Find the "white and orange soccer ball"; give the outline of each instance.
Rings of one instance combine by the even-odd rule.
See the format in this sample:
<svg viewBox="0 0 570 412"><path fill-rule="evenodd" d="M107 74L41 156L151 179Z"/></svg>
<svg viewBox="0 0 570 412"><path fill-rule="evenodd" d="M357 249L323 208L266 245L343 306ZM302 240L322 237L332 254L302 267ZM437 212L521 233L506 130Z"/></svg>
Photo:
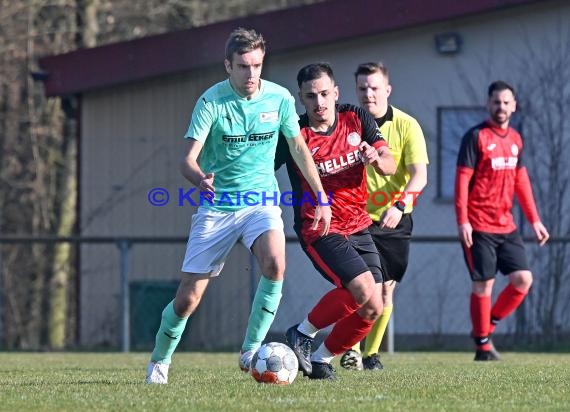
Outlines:
<svg viewBox="0 0 570 412"><path fill-rule="evenodd" d="M270 342L261 346L257 352L253 355L251 366L251 374L256 381L261 383L280 384L284 385L291 384L297 375L298 371L298 361L293 351L287 345L277 342Z"/></svg>

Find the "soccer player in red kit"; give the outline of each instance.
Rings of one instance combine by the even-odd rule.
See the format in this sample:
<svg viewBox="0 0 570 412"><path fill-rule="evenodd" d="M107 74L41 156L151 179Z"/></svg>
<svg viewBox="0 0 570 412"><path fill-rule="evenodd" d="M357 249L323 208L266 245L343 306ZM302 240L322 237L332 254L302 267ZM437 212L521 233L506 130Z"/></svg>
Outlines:
<svg viewBox="0 0 570 412"><path fill-rule="evenodd" d="M371 220L366 210L368 194L366 183L366 165L370 163L380 174L393 174L397 166L371 115L361 108L351 105L336 105L339 93L331 67L326 62L306 65L298 72L299 97L307 112L300 119L301 132L317 166L323 187L329 199L313 199L313 202L330 201L333 216L328 234L323 236L313 226L313 207L308 199L312 196L306 181L292 161L286 150L277 150L276 166L286 162L293 190L293 204L295 212L295 230L299 237L303 249L321 275L337 287L324 295L301 323L288 329L285 338L298 357L300 369L312 379L336 379L331 364L333 357L343 353L366 336L375 321L382 312L382 302L381 295L375 285L383 280L380 258L368 230ZM318 331L334 324L332 331L315 352L311 355L311 345Z"/></svg>
<svg viewBox="0 0 570 412"><path fill-rule="evenodd" d="M511 314L523 301L532 283L532 278L522 240L512 216L513 197L515 193L522 210L532 227L539 244L544 245L550 236L539 217L533 196L528 173L523 161L523 141L519 133L509 126L509 121L516 108L515 92L512 86L502 81L496 81L489 86L487 108L491 117L486 121L472 128L463 137L458 156L455 189L455 205L459 235L468 269L472 280L472 291L470 299L470 312L472 324L472 333L476 346L475 361L500 360L499 355L492 344L490 337L499 321ZM497 270L509 277L509 283L499 295L493 306L491 300L493 284Z"/></svg>

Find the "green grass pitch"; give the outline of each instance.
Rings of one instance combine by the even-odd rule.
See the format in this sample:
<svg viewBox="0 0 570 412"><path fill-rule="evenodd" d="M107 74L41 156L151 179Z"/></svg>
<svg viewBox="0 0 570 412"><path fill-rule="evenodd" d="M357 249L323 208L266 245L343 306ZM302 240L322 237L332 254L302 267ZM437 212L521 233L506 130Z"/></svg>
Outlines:
<svg viewBox="0 0 570 412"><path fill-rule="evenodd" d="M570 411L570 354L505 353L501 362L474 362L472 353L435 353L405 352L382 356L385 367L384 371L368 372L344 371L336 365L338 380L333 382L311 381L299 375L291 386L260 385L237 368L237 353L175 353L168 385L147 385L143 383L148 353L4 353L0 354L0 411L9 411L264 411L519 411Z"/></svg>

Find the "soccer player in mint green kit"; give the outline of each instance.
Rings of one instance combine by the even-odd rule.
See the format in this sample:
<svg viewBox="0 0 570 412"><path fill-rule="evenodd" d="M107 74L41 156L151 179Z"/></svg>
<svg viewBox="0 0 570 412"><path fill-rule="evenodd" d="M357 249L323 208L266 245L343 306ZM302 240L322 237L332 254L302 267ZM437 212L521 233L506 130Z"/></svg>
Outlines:
<svg viewBox="0 0 570 412"><path fill-rule="evenodd" d="M180 339L188 318L197 308L211 277L218 276L231 249L238 242L242 242L257 258L262 274L253 302L244 341L240 352L239 365L243 371L249 371L251 359L265 337L274 319L280 300L285 268L285 238L279 203L279 191L273 168L273 164L279 132L286 136L292 156L316 195L323 200L324 192L315 165L300 132L293 96L285 88L260 78L265 52L265 42L262 36L253 30L238 28L231 33L226 43L224 66L230 78L211 87L198 99L185 137L188 141L181 167L182 174L200 190L200 207L193 217L187 248L182 267L182 278L174 300L163 310L161 323L147 370L146 382L152 384L166 384L172 355ZM328 234L331 217L330 208L325 201L316 207L313 229L323 234Z"/></svg>

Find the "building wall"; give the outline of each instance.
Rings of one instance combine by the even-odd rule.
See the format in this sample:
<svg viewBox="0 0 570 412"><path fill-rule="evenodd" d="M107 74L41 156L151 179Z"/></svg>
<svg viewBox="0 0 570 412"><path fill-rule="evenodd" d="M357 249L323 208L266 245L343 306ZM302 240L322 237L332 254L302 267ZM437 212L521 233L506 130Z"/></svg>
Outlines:
<svg viewBox="0 0 570 412"><path fill-rule="evenodd" d="M552 38L558 27L570 18L570 6L563 2L548 2L547 6L536 5L316 47L267 56L264 77L287 86L295 95L297 90L295 75L303 64L324 60L332 63L341 89L341 102L355 102L353 73L358 62L383 60L391 70L392 103L416 117L422 126L427 140L430 159L428 186L421 197L414 215L416 235L455 235L456 228L452 204L437 199L435 180L437 164L437 107L482 105L489 82L499 78L509 81L520 79L520 73L513 72L513 62L516 57ZM187 236L192 208L175 206L177 188L191 188L177 170L184 143L182 139L195 101L201 92L225 76L221 66L85 94L83 100L81 158L81 226L83 235ZM397 291L396 334L469 334L467 299L470 287L459 246L455 244L427 244L413 243L408 274ZM196 347L238 347L245 331L252 285L251 259L245 249L239 247L232 254L221 277L213 282L192 324L193 333L190 345ZM119 255L115 245L88 245L81 248L81 343L87 345L107 343L116 346L119 342ZM297 244L288 244L288 266L282 304L271 332L279 334L292 324L300 321L328 286L315 272ZM131 279L136 280L178 279L185 244L147 244L133 246L131 257ZM459 32L463 39L462 52L453 56L438 55L434 48L434 34L449 31ZM147 199L149 190L156 187L166 188L171 195L169 204L162 207L151 206ZM283 208L287 233L291 235L292 211ZM281 170L278 174L282 190L289 188L285 173ZM159 312L148 316L160 317Z"/></svg>
<svg viewBox="0 0 570 412"><path fill-rule="evenodd" d="M356 103L353 74L358 63L379 60L385 61L390 70L393 89L390 102L418 118L426 137L430 161L428 169L428 184L414 212L414 235L429 235L456 236L455 212L451 202L438 199L436 191L437 151L437 108L441 106L470 106L485 105L487 87L492 80L502 79L514 83L517 88L524 87L524 77L532 74L532 66L520 72L521 57L536 52L536 58L547 57L553 43L569 38L562 29L570 16L570 6L566 1L554 4L529 6L365 38L273 56L266 70L267 77L281 82L295 93L298 89L295 76L301 66L318 61L327 61L332 64L340 91L340 101ZM468 303L470 284L459 243L441 244L413 242L411 250L410 264L404 281L396 291L395 330L397 334L470 334ZM459 33L464 41L461 53L451 56L440 55L435 51L433 35L450 31ZM514 317L499 326L498 333L504 332L514 324ZM499 275L495 292L500 291L506 280ZM291 324L293 319L288 318L281 324L277 320L275 328ZM291 285L297 281L298 276L296 272L288 274ZM285 175L281 175L282 188L287 184Z"/></svg>
<svg viewBox="0 0 570 412"><path fill-rule="evenodd" d="M224 75L220 67L184 75L150 81L87 94L83 98L81 161L81 229L84 236L111 236L184 237L188 234L191 216L196 208L185 202L183 206L178 206L178 189L188 190L193 187L178 173L185 143L183 139L194 103L204 90ZM120 303L119 250L115 244L82 245L80 299L81 305L80 340L83 345L118 345L121 334L117 331L121 323ZM206 330L203 338L196 341L200 346L215 334L217 345L230 346L236 333L242 334L247 318L250 292L249 287L250 262L247 252L237 248L229 258L223 281L213 279L207 296L214 295L212 299L206 299L192 324L194 331ZM130 273L132 282L178 280L186 243L151 244L134 244L130 250ZM152 206L147 199L149 191L155 188L165 188L171 196L169 203L161 207ZM219 316L219 301L223 301L227 316ZM160 312L146 314L151 321L160 317ZM216 322L209 321L211 314L215 315ZM228 335L222 334L220 330L228 330Z"/></svg>

